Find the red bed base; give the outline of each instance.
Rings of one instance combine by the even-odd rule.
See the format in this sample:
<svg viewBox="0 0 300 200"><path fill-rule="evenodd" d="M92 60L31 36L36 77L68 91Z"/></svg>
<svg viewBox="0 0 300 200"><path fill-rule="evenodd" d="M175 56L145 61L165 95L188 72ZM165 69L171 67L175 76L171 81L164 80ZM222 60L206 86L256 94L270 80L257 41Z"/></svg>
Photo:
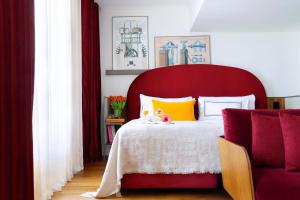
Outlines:
<svg viewBox="0 0 300 200"><path fill-rule="evenodd" d="M192 96L197 99L200 96L242 96L254 94L256 98L256 108L266 108L267 103L266 93L261 81L248 71L238 68L206 64L199 64L197 65L184 65L158 68L148 71L138 76L131 84L127 96L127 116L128 120L139 118L140 107L139 96L141 94L151 96L175 98L177 97ZM122 189L167 188L215 188L217 185L217 175L207 174L187 174L185 175L179 174L125 174L122 180ZM196 104L195 108L196 118L198 114L198 109Z"/></svg>
<svg viewBox="0 0 300 200"><path fill-rule="evenodd" d="M183 188L200 189L198 188L206 189L217 188L217 175L213 174L206 173L204 174L154 174L156 175L150 174L126 174L123 178L121 184L121 189L156 189L177 188Z"/></svg>

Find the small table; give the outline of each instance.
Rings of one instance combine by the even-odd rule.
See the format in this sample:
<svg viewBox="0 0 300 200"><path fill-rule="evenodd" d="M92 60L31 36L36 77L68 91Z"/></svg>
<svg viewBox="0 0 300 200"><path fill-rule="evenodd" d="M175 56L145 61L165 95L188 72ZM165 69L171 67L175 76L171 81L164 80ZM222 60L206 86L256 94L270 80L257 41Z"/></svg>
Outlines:
<svg viewBox="0 0 300 200"><path fill-rule="evenodd" d="M104 156L107 157L108 157L111 146L112 143L118 129L126 122L124 118L106 118L105 121L105 131L106 135L105 140L105 149Z"/></svg>

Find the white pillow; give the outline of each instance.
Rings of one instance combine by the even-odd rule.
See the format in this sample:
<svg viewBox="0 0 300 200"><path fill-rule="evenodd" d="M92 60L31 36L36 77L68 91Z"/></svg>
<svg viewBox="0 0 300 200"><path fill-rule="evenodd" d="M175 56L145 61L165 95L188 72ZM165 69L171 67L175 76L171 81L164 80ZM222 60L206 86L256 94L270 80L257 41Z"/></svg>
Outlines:
<svg viewBox="0 0 300 200"><path fill-rule="evenodd" d="M248 109L255 109L255 96L252 94L247 96L233 97L203 97L199 96L198 100L199 114L199 118L200 120L205 119L221 119L222 117L222 110L226 108Z"/></svg>
<svg viewBox="0 0 300 200"><path fill-rule="evenodd" d="M140 95L140 117L143 118L145 117L143 113L147 110L150 112L147 114L151 115L155 114L154 113L152 102L152 99L165 102L183 102L188 100L192 100L193 98L192 96L179 98L164 98L148 96L141 94Z"/></svg>

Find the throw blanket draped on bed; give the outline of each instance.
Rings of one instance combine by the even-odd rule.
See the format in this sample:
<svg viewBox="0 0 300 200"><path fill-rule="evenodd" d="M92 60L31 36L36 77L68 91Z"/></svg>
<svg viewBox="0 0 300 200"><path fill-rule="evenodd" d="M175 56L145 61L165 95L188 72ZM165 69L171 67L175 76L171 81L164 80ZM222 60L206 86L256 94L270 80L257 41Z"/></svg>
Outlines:
<svg viewBox="0 0 300 200"><path fill-rule="evenodd" d="M162 173L169 174L210 173L220 173L221 171L217 141L218 136L223 135L223 125L221 120L211 120L188 122L177 122L170 124L148 124L139 118L138 120L133 120L122 126L118 131L113 142L105 171L99 188L96 193L86 193L81 196L88 197L106 197L119 192L121 185L121 180L124 174L135 173L145 173L149 174Z"/></svg>

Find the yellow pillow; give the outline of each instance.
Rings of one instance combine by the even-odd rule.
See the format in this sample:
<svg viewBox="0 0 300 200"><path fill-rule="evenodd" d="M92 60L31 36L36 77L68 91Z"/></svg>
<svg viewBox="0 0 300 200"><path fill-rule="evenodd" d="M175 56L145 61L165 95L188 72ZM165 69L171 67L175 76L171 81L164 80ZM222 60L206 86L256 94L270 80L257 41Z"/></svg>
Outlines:
<svg viewBox="0 0 300 200"><path fill-rule="evenodd" d="M158 110L162 111L161 112L170 116L172 120L177 121L194 121L196 120L194 114L194 105L196 101L195 99L187 101L181 102L164 102L152 99L153 109L155 113Z"/></svg>

